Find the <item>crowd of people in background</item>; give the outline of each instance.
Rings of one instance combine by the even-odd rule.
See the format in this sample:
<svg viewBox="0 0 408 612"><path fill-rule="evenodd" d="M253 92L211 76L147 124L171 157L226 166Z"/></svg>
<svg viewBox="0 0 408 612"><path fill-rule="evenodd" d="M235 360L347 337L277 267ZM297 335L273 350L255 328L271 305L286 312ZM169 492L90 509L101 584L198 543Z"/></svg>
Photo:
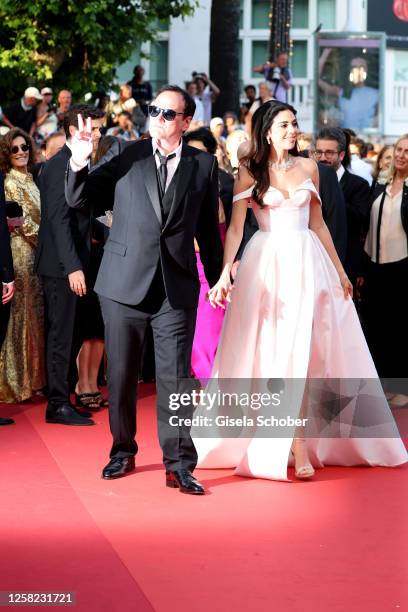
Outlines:
<svg viewBox="0 0 408 612"><path fill-rule="evenodd" d="M66 164L70 156L70 140L78 112L91 118L94 150L91 164L96 164L118 140L128 142L149 137L149 104L155 99L152 85L144 79L144 68L138 64L131 80L121 85L116 99L101 95L93 105L73 104L71 92L65 89L55 93L50 87L27 87L20 99L0 111L0 171L4 180L5 207L14 267L14 282L9 278L2 266L3 296L0 321L2 345L0 356L0 403L18 403L29 400L39 393L45 393L61 411L47 416L51 423L92 425L92 412L107 406L99 388L104 381L103 323L97 298L92 289L101 259L111 207L109 202L96 202L91 223L65 206L64 179ZM299 154L313 159L318 163L324 216L336 247L354 288L354 297L372 355L380 377L408 378L405 362L399 359L396 344L407 345L405 274L408 268L408 135L403 135L393 143L368 143L350 129L325 128L314 134L300 133L298 137ZM249 84L243 89L239 115L234 110L215 117L212 106L221 92L205 73L194 72L184 87L196 103L196 111L184 141L217 157L219 169L219 229L223 239L231 216L234 177L251 133L251 117L263 103L275 99L286 102L292 79L286 54L281 54L275 64L268 62L253 69L265 77L258 86ZM208 288L196 244L197 262L201 287L192 365L193 374L200 379L209 378L222 324L223 312L211 310L205 299ZM154 365L147 345L141 376L145 381L154 380ZM390 398L396 406L408 403L408 397L397 387L390 392ZM246 236L257 229L249 209L246 224ZM73 289L77 284L84 287L84 298L80 299ZM75 392L75 407L70 402L70 393ZM67 235L60 228L65 224L70 228ZM3 417L1 424L11 422Z"/></svg>

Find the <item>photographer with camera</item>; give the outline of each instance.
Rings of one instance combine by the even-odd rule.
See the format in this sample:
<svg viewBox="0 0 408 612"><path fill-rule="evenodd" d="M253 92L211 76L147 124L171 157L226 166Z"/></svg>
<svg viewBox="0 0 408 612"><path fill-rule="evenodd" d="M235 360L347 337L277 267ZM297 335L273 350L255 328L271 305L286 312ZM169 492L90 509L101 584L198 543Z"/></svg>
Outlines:
<svg viewBox="0 0 408 612"><path fill-rule="evenodd" d="M58 124L58 120L56 112L57 108L55 104L52 104L52 97L53 93L51 88L45 87L41 89L42 101L38 104L37 109L36 130L35 135L37 141L41 142L45 140L52 134L57 131Z"/></svg>
<svg viewBox="0 0 408 612"><path fill-rule="evenodd" d="M263 74L265 79L271 86L272 96L276 99L281 102L287 103L287 93L291 86L291 81L293 77L291 70L288 66L289 58L288 54L285 52L280 52L275 62L269 60L264 64L254 67L253 71Z"/></svg>
<svg viewBox="0 0 408 612"><path fill-rule="evenodd" d="M197 86L197 96L204 108L204 124L208 126L210 123L212 116L212 105L213 103L220 93L220 89L210 80L207 74L203 73L198 73L194 71L192 74L193 79Z"/></svg>
<svg viewBox="0 0 408 612"><path fill-rule="evenodd" d="M112 127L107 131L107 135L115 136L123 140L128 141L134 141L139 139L139 134L133 123L131 113L127 111L122 111L117 117L117 127Z"/></svg>

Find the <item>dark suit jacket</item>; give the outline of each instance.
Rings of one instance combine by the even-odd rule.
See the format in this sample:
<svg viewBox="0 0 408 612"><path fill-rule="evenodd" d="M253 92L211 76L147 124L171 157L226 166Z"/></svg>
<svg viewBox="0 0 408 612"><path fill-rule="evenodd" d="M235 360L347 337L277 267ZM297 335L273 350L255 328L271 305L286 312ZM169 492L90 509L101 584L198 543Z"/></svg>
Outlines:
<svg viewBox="0 0 408 612"><path fill-rule="evenodd" d="M322 214L330 233L340 260L344 263L346 255L347 235L346 209L342 191L339 185L336 173L331 167L318 163L320 186L320 194L322 202ZM244 228L243 238L237 256L237 260L241 257L245 246L252 236L258 229L258 225L252 210L248 208Z"/></svg>
<svg viewBox="0 0 408 612"><path fill-rule="evenodd" d="M347 231L348 233L345 269L351 280L362 274L363 266L363 234L370 208L370 186L366 180L345 170L340 182L346 204L347 218Z"/></svg>
<svg viewBox="0 0 408 612"><path fill-rule="evenodd" d="M86 208L75 210L68 206L65 197L65 177L67 165L71 155L69 147L65 145L58 153L45 163L39 178L39 182L41 198L41 219L35 263L35 270L38 274L62 279L72 272L79 270L86 270L89 264L91 243L91 224L90 209Z"/></svg>
<svg viewBox="0 0 408 612"><path fill-rule="evenodd" d="M109 195L114 198L114 219L94 290L101 295L124 304L138 305L146 295L160 260L167 296L173 308L193 308L197 305L200 286L197 272L194 240L196 236L207 280L211 286L218 280L222 266L222 247L218 229L218 169L215 157L184 144L178 169L178 177L171 207L164 227L162 221L155 161L153 157L151 139L133 143L124 148L120 141L112 147L98 165L89 172L87 167L76 173L68 167L66 192L68 204L76 209L86 206L88 201Z"/></svg>
<svg viewBox="0 0 408 612"><path fill-rule="evenodd" d="M0 172L0 282L8 283L14 281L14 275L12 255L10 243L10 236L7 224L5 204L4 185L3 177Z"/></svg>
<svg viewBox="0 0 408 612"><path fill-rule="evenodd" d="M322 212L324 220L328 228L340 260L344 264L346 257L348 229L346 211L346 204L335 170L331 167L318 162L320 185L320 194L322 202Z"/></svg>

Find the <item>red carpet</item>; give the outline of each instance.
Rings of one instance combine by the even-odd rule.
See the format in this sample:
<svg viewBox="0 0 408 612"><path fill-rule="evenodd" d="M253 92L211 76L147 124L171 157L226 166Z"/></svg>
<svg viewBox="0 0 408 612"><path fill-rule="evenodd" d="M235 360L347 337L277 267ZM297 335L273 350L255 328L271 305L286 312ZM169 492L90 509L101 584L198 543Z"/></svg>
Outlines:
<svg viewBox="0 0 408 612"><path fill-rule="evenodd" d="M157 438L152 387L146 387L140 404L138 469L133 475L111 482L100 479L101 469L108 459L110 437L106 411L96 416L97 426L85 428L48 425L44 422L44 403L0 408L0 415L14 416L17 426L1 427L0 591L75 591L77 611L198 612L238 610L292 612L362 611L381 612L407 608L408 590L405 571L408 554L405 504L407 496L407 468L327 468L318 471L314 481L284 483L233 477L230 470L196 471L198 477L210 491L205 497L186 496L164 486L164 475Z"/></svg>

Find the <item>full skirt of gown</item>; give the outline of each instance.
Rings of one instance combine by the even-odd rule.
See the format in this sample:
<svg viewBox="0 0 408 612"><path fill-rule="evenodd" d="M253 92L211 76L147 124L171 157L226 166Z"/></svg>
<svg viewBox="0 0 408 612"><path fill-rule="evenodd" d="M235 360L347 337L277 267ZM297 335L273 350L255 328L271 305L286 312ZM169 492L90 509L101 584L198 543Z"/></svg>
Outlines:
<svg viewBox="0 0 408 612"><path fill-rule="evenodd" d="M310 413L301 412L302 402L307 397L310 412L311 398L320 389L320 400L315 405L312 422L315 435L306 434L310 461L316 467L327 465L369 465L394 466L407 462L408 456L385 397L352 300L345 297L334 265L316 234L309 229L310 206L318 205L319 197L311 180L307 179L287 198L271 186L264 198L265 207L252 205L260 230L252 237L243 254L226 314L211 377L204 392L214 394L235 389L248 394L269 389L268 381L282 381L286 391L285 414L295 419ZM239 434L226 435L216 417L229 414L227 408L216 403L210 407L202 401L195 411L192 435L198 454L198 468L234 468L237 475L283 480L287 480L287 467L292 464L290 449L295 432L295 425L268 434L266 427L243 427ZM254 416L250 409L237 405L230 413ZM197 424L198 418L211 417L211 424L204 427ZM306 380L310 381L314 390L310 391Z"/></svg>

